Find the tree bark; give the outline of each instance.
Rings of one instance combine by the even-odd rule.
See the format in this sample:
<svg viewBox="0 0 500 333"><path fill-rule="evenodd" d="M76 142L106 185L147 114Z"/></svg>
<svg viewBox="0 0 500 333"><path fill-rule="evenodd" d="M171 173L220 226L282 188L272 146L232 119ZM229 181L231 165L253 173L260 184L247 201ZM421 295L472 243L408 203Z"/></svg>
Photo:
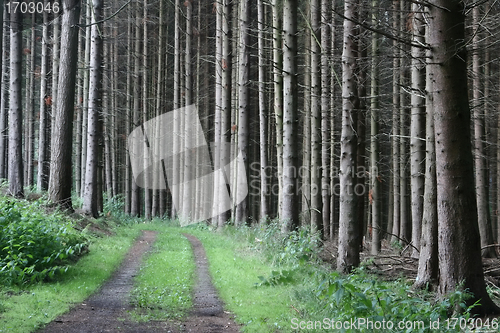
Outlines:
<svg viewBox="0 0 500 333"><path fill-rule="evenodd" d="M379 38L378 33L372 33L372 51L371 80L370 133L370 180L369 203L371 207L371 254L375 255L379 253L381 248L381 239L380 239L382 223L381 214L381 203L382 199L380 195L379 150L379 96L379 63L380 59ZM379 0L372 0L372 23L375 27L377 21L376 11L379 6Z"/></svg>
<svg viewBox="0 0 500 333"><path fill-rule="evenodd" d="M400 72L400 53L399 46L397 41L393 41L393 69L392 92L393 96L392 101L392 144L391 148L392 152L392 168L393 172L392 176L393 200L393 224L391 242L399 242L400 228L401 221L400 214L400 208L401 204L400 197L400 165L399 161L400 157L399 151L399 133L400 129L399 122L400 95L399 91L400 79L399 70ZM393 17L393 27L394 31L399 31L400 27L399 26L400 21L399 16L399 0L393 0L393 8L394 12Z"/></svg>
<svg viewBox="0 0 500 333"><path fill-rule="evenodd" d="M357 6L356 1L346 0L344 6L344 29L342 63L342 120L340 166L340 201L339 238L337 264L337 270L344 273L350 273L352 269L358 266L360 261L359 252L359 223L356 212L356 196L354 192L356 181L357 136L354 129L357 128L357 111L359 107L357 80L355 76L356 70L357 47L356 30L356 25L352 20L356 20Z"/></svg>
<svg viewBox="0 0 500 333"><path fill-rule="evenodd" d="M258 0L257 4L258 18L258 73L259 113L259 122L260 132L259 136L260 158L260 215L259 220L262 224L266 222L270 213L268 205L268 196L269 184L266 172L268 165L268 112L266 106L266 97L265 87L266 77L265 42L264 25L265 19L264 4L263 0Z"/></svg>
<svg viewBox="0 0 500 333"><path fill-rule="evenodd" d="M420 247L418 271L415 283L415 288L434 289L437 287L439 274L438 267L438 228L437 205L437 196L436 161L435 140L433 95L428 92L434 91L433 85L434 81L434 73L428 71L426 74L426 92L427 90L426 107L427 112L426 119L426 145L425 168L424 200L423 204L422 231L420 242ZM427 50L428 59L432 54Z"/></svg>
<svg viewBox="0 0 500 333"><path fill-rule="evenodd" d="M322 170L321 181L322 203L322 208L323 238L327 240L330 236L330 223L331 225L330 215L332 188L330 185L330 156L333 145L331 141L331 133L334 129L330 127L330 120L333 116L330 94L333 93L330 86L332 70L330 66L331 48L331 29L330 25L332 18L332 11L329 0L321 0L321 44L322 48L321 59L321 154Z"/></svg>
<svg viewBox="0 0 500 333"><path fill-rule="evenodd" d="M480 304L473 308L473 312L479 314L498 313L500 309L493 303L486 290L482 265L476 200L474 192L474 178L473 161L470 132L470 113L468 96L465 33L465 12L464 3L459 0L431 0L428 7L429 13L429 29L428 40L432 61L428 63L427 71L434 73L433 88L430 92L433 98L436 144L436 162L437 192L439 272L440 272L439 291L442 295L450 293L460 287L471 292L474 296L466 301L469 306L480 300Z"/></svg>
<svg viewBox="0 0 500 333"><path fill-rule="evenodd" d="M283 114L283 192L281 221L282 225L282 231L287 232L295 229L299 226L298 202L298 178L296 137L297 129L297 90L298 86L297 81L297 10L298 4L297 0L284 0L283 5Z"/></svg>
<svg viewBox="0 0 500 333"><path fill-rule="evenodd" d="M85 191L82 209L85 213L95 217L99 217L98 176L99 166L101 158L101 149L100 144L102 140L103 117L102 112L102 52L103 48L102 23L98 23L103 18L103 0L93 0L93 6L91 34L90 64L89 97L87 139L87 154L85 178Z"/></svg>
<svg viewBox="0 0 500 333"><path fill-rule="evenodd" d="M413 257L419 258L420 241L422 230L423 198L424 190L425 152L424 140L425 134L425 66L424 62L425 56L425 50L420 47L412 47L411 54L412 52L411 83L412 87L411 102L410 152L411 184L411 209L412 232ZM412 3L412 40L414 44L424 45L425 41L425 29L422 12L424 10L420 4Z"/></svg>
<svg viewBox="0 0 500 333"><path fill-rule="evenodd" d="M356 112L356 116L357 122L356 127L356 140L357 144L356 153L356 159L354 171L356 176L354 188L354 194L356 197L356 215L355 219L358 224L358 231L359 235L358 239L360 249L363 249L363 239L367 234L368 220L366 202L369 193L365 190L370 182L366 180L366 152L367 110L366 100L367 94L367 64L365 64L367 57L367 47L365 43L366 38L360 32L356 31L359 35L358 44L358 57L355 75L357 82L357 86L358 106ZM363 9L363 21L368 13Z"/></svg>
<svg viewBox="0 0 500 333"><path fill-rule="evenodd" d="M84 66L85 66L84 59L85 53L83 48L85 44L84 39L81 32L79 33L78 52L78 61L77 84L76 98L77 98L75 111L77 112L75 123L76 127L75 133L76 135L75 139L74 174L75 191L79 196L82 191L81 187L82 183L82 151L82 137L83 107L83 88Z"/></svg>
<svg viewBox="0 0 500 333"><path fill-rule="evenodd" d="M243 162L242 166L244 170L238 170L237 183L237 187L236 191L248 183L247 177L241 176L248 173L248 169L249 129L250 108L249 103L250 98L249 79L249 46L249 36L250 0L240 0L239 25L239 65L238 63L239 72L238 85L239 89L238 98L239 104L238 111L238 153L242 153ZM236 206L236 217L235 224L242 225L246 223L249 215L249 196L248 196Z"/></svg>
<svg viewBox="0 0 500 333"><path fill-rule="evenodd" d="M305 33L303 38L304 40L304 48L307 52L304 52L303 77L303 107L304 111L301 118L302 136L302 141L301 192L301 224L311 227L311 173L311 127L311 57L311 49L312 33ZM304 16L310 18L311 7L310 0L304 4L306 5Z"/></svg>
<svg viewBox="0 0 500 333"><path fill-rule="evenodd" d="M101 108L102 134L101 142L104 146L104 150L102 158L101 165L104 164L105 187L103 188L103 192L106 192L107 200L111 200L114 196L113 189L113 178L112 171L113 167L112 158L112 144L111 135L113 131L113 127L111 122L113 117L113 108L111 104L114 95L111 74L111 63L112 61L110 49L112 46L109 40L103 44L102 73L102 86L107 88L102 90L102 104ZM103 26L103 34L111 37L110 28L106 26ZM109 9L104 12L104 17L109 15Z"/></svg>
<svg viewBox="0 0 500 333"><path fill-rule="evenodd" d="M134 51L135 55L134 60L134 71L132 116L132 124L133 128L140 126L140 86L141 73L140 62L140 56L141 52L140 48L141 44L140 33L141 20L142 20L139 9L140 5L137 2L135 17L135 36ZM140 216L141 212L140 189L135 180L136 179L132 179L131 190L131 216Z"/></svg>
<svg viewBox="0 0 500 333"><path fill-rule="evenodd" d="M58 99L57 95L59 91L58 87L59 73L60 68L61 38L61 20L60 16L55 16L53 23L52 46L52 68L51 101L52 105L51 134L52 138L54 136L55 124L55 111L57 108Z"/></svg>
<svg viewBox="0 0 500 333"><path fill-rule="evenodd" d="M156 99L155 116L158 117L163 113L162 107L164 103L162 98L164 93L163 88L163 82L165 77L163 60L165 51L164 46L164 3L162 0L159 7L158 38L158 63L156 93ZM165 210L163 193L164 195L165 190L159 190L153 189L152 215L155 216L163 217ZM158 174L154 173L156 178L154 181L155 184L159 183ZM162 129L156 128L157 136ZM154 154L159 156L159 150Z"/></svg>
<svg viewBox="0 0 500 333"><path fill-rule="evenodd" d="M322 164L321 159L321 88L321 50L320 17L321 9L319 0L312 0L310 5L311 17L311 92L311 129L310 133L311 137L311 179L310 183L311 195L311 205L310 209L311 223L311 232L323 231L321 185L321 168Z"/></svg>
<svg viewBox="0 0 500 333"><path fill-rule="evenodd" d="M34 98L35 94L35 61L36 49L35 45L36 35L35 23L36 17L34 13L31 16L31 33L27 41L27 48L29 51L26 50L26 69L25 98L26 112L25 131L26 135L25 140L25 159L26 163L24 167L25 174L24 179L24 186L32 186L34 183L34 164L35 130L35 102Z"/></svg>
<svg viewBox="0 0 500 333"><path fill-rule="evenodd" d="M131 126L132 116L131 108L132 108L132 60L133 54L129 51L127 54L126 64L128 69L126 76L126 101L125 105L126 111L125 126L125 130L128 135L132 130ZM131 214L132 185L135 182L132 176L130 157L127 150L125 161L125 205L124 209L126 214ZM133 31L132 27L133 17L133 12L129 7L128 11L127 30L127 49L132 51L133 47L132 37Z"/></svg>
<svg viewBox="0 0 500 333"><path fill-rule="evenodd" d="M9 126L9 138L8 171L9 191L12 196L19 197L24 197L23 184L23 159L22 152L23 140L22 125L23 121L22 102L22 16L21 12L12 10L10 16L10 93Z"/></svg>
<svg viewBox="0 0 500 333"><path fill-rule="evenodd" d="M222 44L223 32L222 26L223 16L223 0L217 0L216 5L216 37L215 60L215 104L214 127L214 144L215 152L213 149L214 170L218 170L220 167L220 163L221 131L222 97L223 56L222 53L223 42ZM213 196L214 200L214 207L219 201L220 192L216 189L221 181L217 172L214 178L215 187ZM218 215L212 218L212 223L214 226L218 226Z"/></svg>
<svg viewBox="0 0 500 333"><path fill-rule="evenodd" d="M491 226L491 219L488 192L488 169L485 155L486 151L484 143L485 138L485 123L483 109L481 104L482 94L481 90L480 63L480 50L479 52L481 34L479 33L480 25L479 21L480 19L479 6L475 6L472 11L473 15L473 19L474 33L472 41L473 48L472 61L472 99L473 120L474 130L474 145L475 179L475 189L477 205L477 210L481 244L482 247L493 244L493 232ZM482 256L488 258L497 256L494 247L488 247L482 251Z"/></svg>
<svg viewBox="0 0 500 333"><path fill-rule="evenodd" d="M10 36L9 25L10 17L6 10L5 10L2 15L3 20L1 28L2 32L2 38L1 42L2 46L1 60L0 93L0 179L6 179L8 170L7 164L8 134L8 123L7 119L8 115L7 109L9 93L7 88L8 84L9 71L8 64L9 61L7 49ZM2 9L5 6L1 5Z"/></svg>
<svg viewBox="0 0 500 333"><path fill-rule="evenodd" d="M278 182L278 217L281 217L282 213L283 185L283 102L283 77L281 71L283 65L282 46L282 23L278 0L272 0L273 30L273 92L275 121L276 141L276 150Z"/></svg>
<svg viewBox="0 0 500 333"><path fill-rule="evenodd" d="M149 95L148 91L149 87L149 71L150 71L148 63L148 41L150 37L148 30L148 11L147 4L148 0L143 0L143 13L142 20L143 32L142 55L142 65L143 69L142 84L142 124L146 123L149 119ZM152 203L151 189L146 187L144 190L144 215L146 219L151 219L152 215L151 213ZM149 184L151 175L146 171L144 174L144 180L146 184ZM146 168L150 165L147 157L144 158L144 167ZM147 146L145 140L144 145L145 152L149 149ZM188 8L191 3L187 0Z"/></svg>
<svg viewBox="0 0 500 333"><path fill-rule="evenodd" d="M80 12L80 0L64 0L63 5L62 26L61 37L60 70L58 80L60 89L57 93L58 101L56 105L55 120L53 127L53 133L51 147L51 165L49 185L49 199L63 208L72 210L71 192L72 186L72 159L73 119L75 100L75 94L77 62L78 25Z"/></svg>
<svg viewBox="0 0 500 333"><path fill-rule="evenodd" d="M408 62L404 55L409 51L406 44L400 42L400 68L399 73L400 77L399 82L399 92L400 96L399 113L400 136L399 141L399 165L400 207L400 238L409 244L411 241L411 224L409 208L409 191L408 148L408 138L409 132L408 128L409 122L409 109L406 88L409 84L407 74ZM400 30L406 25L406 15L408 2L400 0ZM401 38L405 38L409 40L405 34L401 33Z"/></svg>
<svg viewBox="0 0 500 333"><path fill-rule="evenodd" d="M222 58L221 67L222 65L221 95L220 140L221 145L219 146L220 154L220 159L219 163L221 168L229 163L230 155L230 145L229 145L231 133L231 104L232 98L231 94L232 90L232 63L231 26L233 11L233 5L232 1L226 0L222 0L223 5L222 8ZM219 229L223 227L230 218L230 211L222 212L219 208L218 225ZM223 178L218 181L226 185L229 181L229 175L224 174ZM226 206L227 203L222 203L222 197L219 198L220 207Z"/></svg>
<svg viewBox="0 0 500 333"><path fill-rule="evenodd" d="M87 133L88 119L89 87L89 68L87 67L90 62L91 28L91 15L92 17L90 0L86 4L86 18L85 41L85 50L84 63L85 63L83 79L83 104L82 127L82 148L81 157L82 163L81 168L81 189L80 196L83 197L85 189L85 174L87 155Z"/></svg>

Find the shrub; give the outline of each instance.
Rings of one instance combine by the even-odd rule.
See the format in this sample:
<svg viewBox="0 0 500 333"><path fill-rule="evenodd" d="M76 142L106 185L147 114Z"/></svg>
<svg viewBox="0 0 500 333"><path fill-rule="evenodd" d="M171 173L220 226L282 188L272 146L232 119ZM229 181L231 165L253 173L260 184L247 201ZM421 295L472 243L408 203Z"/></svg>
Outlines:
<svg viewBox="0 0 500 333"><path fill-rule="evenodd" d="M459 289L441 300L436 300L432 294L422 294L416 295L410 284L402 280L390 282L383 281L367 274L360 268L354 274L342 275L336 272L328 274L316 289L316 296L319 303L323 308L322 313L339 322L349 321L353 318L364 318L364 323L373 322L372 326L380 326L380 323L393 323L395 327L385 330L393 332L431 332L431 323L440 323L440 332L460 332L461 326L454 324L455 320L460 323L470 323L470 311L473 306L467 307L464 302L470 298L470 294ZM371 332L369 325L363 325L357 328L359 332ZM453 313L457 308L461 309L462 313ZM406 324L399 327L400 322Z"/></svg>
<svg viewBox="0 0 500 333"><path fill-rule="evenodd" d="M78 256L87 246L87 239L76 231L71 224L61 213L55 212L47 215L40 206L40 202L30 203L9 198L0 198L0 282L4 284L19 284L39 281L53 277L57 273L67 271L67 264Z"/></svg>
<svg viewBox="0 0 500 333"><path fill-rule="evenodd" d="M255 228L247 228L243 230L248 236L248 241L254 244L254 249L263 251L269 261L279 266L289 266L296 267L307 262L317 262L319 250L321 243L319 233L311 233L308 228L302 227L295 231L286 234L281 232L279 223L271 223L271 224Z"/></svg>

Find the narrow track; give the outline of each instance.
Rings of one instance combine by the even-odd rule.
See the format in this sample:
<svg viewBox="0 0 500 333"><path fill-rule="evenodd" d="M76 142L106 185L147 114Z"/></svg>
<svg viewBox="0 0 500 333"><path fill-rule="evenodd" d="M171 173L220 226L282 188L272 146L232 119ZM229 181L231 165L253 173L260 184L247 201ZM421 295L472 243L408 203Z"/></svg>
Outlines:
<svg viewBox="0 0 500 333"><path fill-rule="evenodd" d="M193 301L193 309L188 319L184 324L184 329L188 332L201 332L205 333L212 332L239 332L239 328L234 322L228 312L224 311L223 305L218 296L215 288L212 282L208 267L209 266L205 251L201 242L195 236L188 234L183 234L190 242L193 250L197 271L197 276L194 290Z"/></svg>
<svg viewBox="0 0 500 333"><path fill-rule="evenodd" d="M156 231L143 231L143 233L128 252L120 267L98 292L74 307L67 313L62 315L36 332L39 333L86 333L109 332L144 333L169 332L173 333L188 332L204 333L215 332L239 332L239 329L227 312L223 311L223 306L211 281L205 251L200 241L192 235L184 234L191 244L197 269L196 282L193 297L193 309L185 322L165 322L161 321L139 322L131 321L128 312L133 309L129 301L130 293L133 287L133 281L139 270L144 256L150 249L156 238Z"/></svg>

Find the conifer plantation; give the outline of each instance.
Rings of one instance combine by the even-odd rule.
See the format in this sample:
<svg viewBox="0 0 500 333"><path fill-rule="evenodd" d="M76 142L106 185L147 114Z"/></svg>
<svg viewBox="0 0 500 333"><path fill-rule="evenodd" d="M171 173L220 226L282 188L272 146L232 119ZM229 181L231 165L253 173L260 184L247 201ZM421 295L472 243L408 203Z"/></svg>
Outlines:
<svg viewBox="0 0 500 333"><path fill-rule="evenodd" d="M56 209L95 218L111 216L108 202L118 202L122 214L144 220L179 220L181 225L201 224L221 233L228 227L271 229L288 240L303 232L316 236L320 245L314 251L327 251L329 269L354 280L360 266L390 253L413 263L413 290L429 290L444 298L460 290L470 294L463 306L473 306L471 314L498 315L500 310L488 292L492 282L484 276L483 263L494 262L500 252L500 41L500 3L493 1L432 0L418 1L392 0L170 0L32 0L3 2L0 15L0 176L6 196L22 199L36 192ZM284 283L288 276L283 270L260 281L264 284ZM323 285L316 293L328 293Z"/></svg>

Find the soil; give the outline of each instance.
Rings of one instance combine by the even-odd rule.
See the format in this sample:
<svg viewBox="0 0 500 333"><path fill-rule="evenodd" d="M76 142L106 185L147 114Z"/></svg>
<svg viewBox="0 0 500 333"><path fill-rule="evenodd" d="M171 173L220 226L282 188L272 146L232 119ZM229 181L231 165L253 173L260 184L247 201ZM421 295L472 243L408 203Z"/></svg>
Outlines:
<svg viewBox="0 0 500 333"><path fill-rule="evenodd" d="M194 290L193 301L193 309L185 322L162 321L136 322L130 318L129 313L133 308L129 301L130 293L133 287L134 279L139 270L144 256L150 249L156 238L156 231L143 231L142 235L128 252L120 267L98 292L90 297L82 303L76 305L67 313L62 315L37 332L42 333L70 333L123 332L130 333L169 332L173 333L182 332L195 332L199 333L212 332L239 332L239 328L232 319L229 313L223 310L223 306L212 283L208 270L208 263L203 246L197 238L191 235L185 234L192 246L197 269L197 279Z"/></svg>

